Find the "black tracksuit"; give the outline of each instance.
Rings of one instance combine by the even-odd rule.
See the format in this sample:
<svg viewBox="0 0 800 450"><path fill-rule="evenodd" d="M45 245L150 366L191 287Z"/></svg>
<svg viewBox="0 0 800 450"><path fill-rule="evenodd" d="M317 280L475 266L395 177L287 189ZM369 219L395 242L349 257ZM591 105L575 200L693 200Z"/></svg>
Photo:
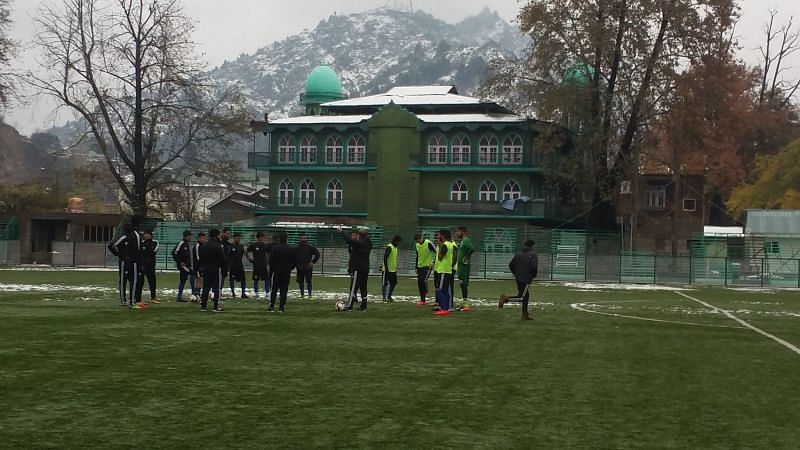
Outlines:
<svg viewBox="0 0 800 450"><path fill-rule="evenodd" d="M200 295L201 290L196 287L196 278L203 278L201 271L201 265L199 260L199 256L200 250L203 246L200 242L196 242L191 248L192 268L192 275L194 279L192 282L192 293L195 295Z"/></svg>
<svg viewBox="0 0 800 450"><path fill-rule="evenodd" d="M129 299L131 304L137 303L141 300L137 295L137 286L139 267L139 256L141 240L140 235L137 230L133 227L128 226L124 235L108 245L109 251L119 258L119 294L121 303L126 303Z"/></svg>
<svg viewBox="0 0 800 450"><path fill-rule="evenodd" d="M320 254L317 248L301 240L295 250L295 264L297 271L297 281L302 297L304 296L306 286L310 297L312 294L312 287L313 265L317 263L320 258Z"/></svg>
<svg viewBox="0 0 800 450"><path fill-rule="evenodd" d="M176 264L179 271L179 282L177 298L179 301L182 297L186 281L190 279L191 283L190 290L194 290L194 277L192 271L192 256L191 243L186 240L181 240L174 248L172 251L172 257Z"/></svg>
<svg viewBox="0 0 800 450"><path fill-rule="evenodd" d="M228 263L230 282L230 288L233 295L235 295L234 285L235 281L239 281L241 286L243 296L245 295L246 287L246 281L244 265L242 259L244 256L244 247L240 244L231 243L228 255L229 265Z"/></svg>
<svg viewBox="0 0 800 450"><path fill-rule="evenodd" d="M201 298L201 308L206 309L210 291L214 291L214 309L219 309L220 294L222 278L222 268L227 266L227 262L223 248L220 242L214 239L209 239L199 250L199 257L202 274L204 280Z"/></svg>
<svg viewBox="0 0 800 450"><path fill-rule="evenodd" d="M137 298L141 299L145 279L147 280L150 291L150 299L156 299L156 256L159 246L158 240L142 240L140 251L140 264L139 279L137 283L138 290L137 293Z"/></svg>
<svg viewBox="0 0 800 450"><path fill-rule="evenodd" d="M352 271L351 278L351 285L347 305L347 309L352 309L358 293L360 293L361 299L361 309L367 309L367 289L370 261L370 255L373 247L371 241L368 236L358 239L351 239L349 235L343 232L342 235L351 249L350 257Z"/></svg>
<svg viewBox="0 0 800 450"><path fill-rule="evenodd" d="M287 298L287 294L291 276L291 272L295 266L295 252L291 247L284 243L273 244L270 250L269 263L272 290L270 298L270 310L274 308L277 295L280 294L280 310L284 310Z"/></svg>
<svg viewBox="0 0 800 450"><path fill-rule="evenodd" d="M538 274L538 256L532 248L528 247L522 247L509 263L509 268L515 278L518 292L517 296L509 298L509 301L516 302L522 302L522 310L523 314L528 314L528 305L530 294L529 290L532 283Z"/></svg>
<svg viewBox="0 0 800 450"><path fill-rule="evenodd" d="M229 240L222 238L220 243L223 248L224 253L227 261L228 257L229 258L232 245L233 245ZM224 287L224 280L227 278L229 269L227 263L222 269L222 284Z"/></svg>

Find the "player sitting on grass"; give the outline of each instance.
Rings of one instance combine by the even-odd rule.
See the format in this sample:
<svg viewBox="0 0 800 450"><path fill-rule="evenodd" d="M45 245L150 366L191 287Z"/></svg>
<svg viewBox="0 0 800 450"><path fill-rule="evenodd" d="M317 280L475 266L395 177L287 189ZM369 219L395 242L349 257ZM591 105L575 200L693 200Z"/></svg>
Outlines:
<svg viewBox="0 0 800 450"><path fill-rule="evenodd" d="M522 302L522 320L531 320L529 316L528 307L530 292L530 287L533 281L537 277L538 271L538 257L533 248L536 243L532 240L528 240L520 250L513 258L509 264L509 268L515 278L518 294L514 297L509 297L505 294L501 294L498 305L499 309L509 302Z"/></svg>

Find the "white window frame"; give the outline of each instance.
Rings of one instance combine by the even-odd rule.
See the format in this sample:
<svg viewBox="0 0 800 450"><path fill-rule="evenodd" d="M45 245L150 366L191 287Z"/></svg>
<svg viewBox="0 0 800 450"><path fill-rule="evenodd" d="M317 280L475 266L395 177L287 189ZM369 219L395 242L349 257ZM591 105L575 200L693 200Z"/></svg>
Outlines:
<svg viewBox="0 0 800 450"><path fill-rule="evenodd" d="M307 178L301 183L299 193L299 206L304 207L311 207L315 206L316 192L316 186L312 179Z"/></svg>
<svg viewBox="0 0 800 450"><path fill-rule="evenodd" d="M498 197L497 187L495 183L491 180L484 180L481 184L479 190L479 201L486 202L496 202Z"/></svg>
<svg viewBox="0 0 800 450"><path fill-rule="evenodd" d="M471 156L471 142L468 136L460 134L454 137L451 142L451 162L455 165L466 165L470 164Z"/></svg>
<svg viewBox="0 0 800 450"><path fill-rule="evenodd" d="M451 184L450 195L449 197L451 202L464 202L468 201L469 197L469 193L467 184L462 180L458 179Z"/></svg>
<svg viewBox="0 0 800 450"><path fill-rule="evenodd" d="M479 142L479 165L498 165L498 153L499 149L497 137L493 135L484 135Z"/></svg>
<svg viewBox="0 0 800 450"><path fill-rule="evenodd" d="M366 160L366 147L364 138L359 134L351 136L348 140L347 149L347 164L365 164Z"/></svg>
<svg viewBox="0 0 800 450"><path fill-rule="evenodd" d="M448 163L448 148L446 139L442 134L437 134L428 139L427 156L428 164L442 165Z"/></svg>
<svg viewBox="0 0 800 450"><path fill-rule="evenodd" d="M516 199L521 197L521 188L519 184L514 180L508 180L505 184L503 190L503 197L502 195L503 200Z"/></svg>
<svg viewBox="0 0 800 450"><path fill-rule="evenodd" d="M695 212L697 208L697 203L696 199L692 198L684 198L682 201L682 207L683 211L690 212ZM687 207L687 202L691 202L691 207Z"/></svg>
<svg viewBox="0 0 800 450"><path fill-rule="evenodd" d="M294 199L295 195L293 183L287 178L282 180L279 186L279 190L278 201L279 206L294 206Z"/></svg>
<svg viewBox="0 0 800 450"><path fill-rule="evenodd" d="M316 164L317 160L317 152L316 139L312 136L305 136L301 139L300 150L300 164Z"/></svg>
<svg viewBox="0 0 800 450"><path fill-rule="evenodd" d="M284 135L279 142L278 151L278 164L291 164L295 163L296 155L296 151L297 147L294 141L290 135Z"/></svg>
<svg viewBox="0 0 800 450"><path fill-rule="evenodd" d="M506 137L503 142L503 164L510 165L519 165L523 164L523 142L520 136L516 134L513 134Z"/></svg>
<svg viewBox="0 0 800 450"><path fill-rule="evenodd" d="M653 210L664 210L666 206L666 189L649 189L645 191L645 208Z"/></svg>
<svg viewBox="0 0 800 450"><path fill-rule="evenodd" d="M344 149L343 142L341 137L337 135L329 136L326 142L326 164L343 164L344 160Z"/></svg>
<svg viewBox="0 0 800 450"><path fill-rule="evenodd" d="M334 179L328 183L326 191L326 203L327 207L334 207L338 208L343 206L343 186L340 180Z"/></svg>

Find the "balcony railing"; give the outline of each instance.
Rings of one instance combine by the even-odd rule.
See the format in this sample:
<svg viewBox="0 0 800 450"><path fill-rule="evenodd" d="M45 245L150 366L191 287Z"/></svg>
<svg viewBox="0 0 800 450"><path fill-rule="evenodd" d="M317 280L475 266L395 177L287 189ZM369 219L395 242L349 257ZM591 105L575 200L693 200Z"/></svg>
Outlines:
<svg viewBox="0 0 800 450"><path fill-rule="evenodd" d="M346 171L353 171L374 170L374 167L370 165L370 160L367 156L367 162L349 163L346 157L341 161L334 164L328 163L323 159L318 158L313 162L296 160L293 162L279 162L273 161L271 153L265 152L250 152L248 155L248 168L255 169L267 169L272 168L276 169L300 171L309 169L313 170Z"/></svg>
<svg viewBox="0 0 800 450"><path fill-rule="evenodd" d="M419 212L421 215L462 216L466 215L479 217L482 216L494 217L503 216L507 217L544 218L555 217L558 211L558 205L546 202L545 200L532 200L530 203L517 205L514 211L509 211L501 207L498 202L439 202L436 208L420 208Z"/></svg>

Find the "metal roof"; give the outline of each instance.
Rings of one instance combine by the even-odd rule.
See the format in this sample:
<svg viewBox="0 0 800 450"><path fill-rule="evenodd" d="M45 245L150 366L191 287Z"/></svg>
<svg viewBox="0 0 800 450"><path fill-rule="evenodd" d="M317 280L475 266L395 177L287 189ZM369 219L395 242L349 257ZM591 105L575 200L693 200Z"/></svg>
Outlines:
<svg viewBox="0 0 800 450"><path fill-rule="evenodd" d="M432 105L440 106L447 105L480 105L484 103L480 99L447 93L414 93L396 94L391 91L382 94L330 102L322 104L323 107L353 107L382 106L387 105L391 102L399 106Z"/></svg>
<svg viewBox="0 0 800 450"><path fill-rule="evenodd" d="M421 121L428 123L515 123L526 122L525 118L516 115L498 114L421 114L417 116Z"/></svg>
<svg viewBox="0 0 800 450"><path fill-rule="evenodd" d="M268 125L300 125L323 124L356 124L369 119L372 115L342 115L330 116L302 116L270 121Z"/></svg>
<svg viewBox="0 0 800 450"><path fill-rule="evenodd" d="M745 233L750 234L777 235L789 235L800 236L800 210L747 210Z"/></svg>

